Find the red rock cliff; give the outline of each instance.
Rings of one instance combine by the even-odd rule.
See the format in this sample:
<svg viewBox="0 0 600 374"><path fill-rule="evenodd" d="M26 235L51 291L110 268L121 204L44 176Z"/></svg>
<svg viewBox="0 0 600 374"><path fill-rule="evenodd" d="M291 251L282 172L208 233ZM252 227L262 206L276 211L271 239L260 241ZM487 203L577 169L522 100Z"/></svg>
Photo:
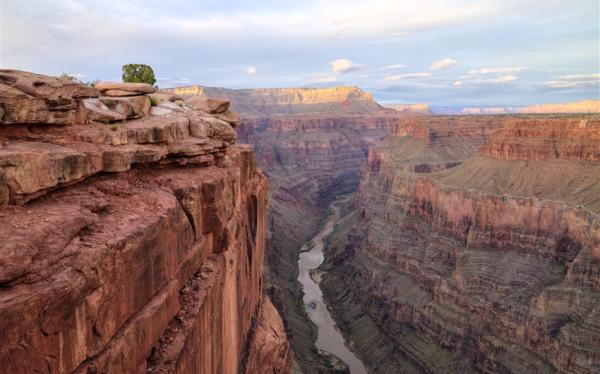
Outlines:
<svg viewBox="0 0 600 374"><path fill-rule="evenodd" d="M384 337L394 348L386 363L407 372L466 372L546 373L553 372L595 373L600 366L600 223L599 217L600 166L595 155L600 131L598 118L591 116L574 119L506 119L503 128L490 138L477 155L444 171L424 174L405 165L411 158L400 157L410 145L425 157L441 158L440 146L421 147L418 139L409 137L391 139L370 152L369 163L359 190L357 232L346 259L345 282L359 300ZM416 129L429 140L431 130ZM372 361L372 368L382 364Z"/></svg>
<svg viewBox="0 0 600 374"><path fill-rule="evenodd" d="M181 102L167 102L150 110L149 100L141 87L118 86L128 95L115 100L108 91L100 95L96 90L55 78L4 69L0 75L0 258L0 371L10 373L138 373L195 373L290 372L290 352L280 318L262 292L267 196L267 181L255 165L255 156L248 146L235 145L235 134L227 120L231 117L223 106L208 113L192 109ZM116 122L111 126L96 121Z"/></svg>

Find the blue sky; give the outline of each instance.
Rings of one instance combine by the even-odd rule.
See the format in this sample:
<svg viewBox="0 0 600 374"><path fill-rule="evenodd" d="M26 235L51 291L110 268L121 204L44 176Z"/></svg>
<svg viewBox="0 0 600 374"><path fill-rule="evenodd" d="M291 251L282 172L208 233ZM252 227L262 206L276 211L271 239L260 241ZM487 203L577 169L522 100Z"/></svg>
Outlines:
<svg viewBox="0 0 600 374"><path fill-rule="evenodd" d="M482 1L460 0L362 0L303 1L265 0L242 1L140 0L122 1L28 0L1 0L0 5L0 67L21 69L55 75L64 72L77 75L83 80L119 80L121 66L126 63L147 63L153 67L160 87L193 84L234 88L355 85L373 93L377 101L407 103L425 102L434 105L514 105L598 99L600 87L599 5L597 0L492 0Z"/></svg>

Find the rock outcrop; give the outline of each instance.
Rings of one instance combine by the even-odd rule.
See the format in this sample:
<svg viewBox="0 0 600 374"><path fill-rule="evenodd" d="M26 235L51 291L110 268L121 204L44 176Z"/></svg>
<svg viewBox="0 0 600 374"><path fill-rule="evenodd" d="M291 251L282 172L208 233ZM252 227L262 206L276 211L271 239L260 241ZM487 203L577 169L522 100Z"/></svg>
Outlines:
<svg viewBox="0 0 600 374"><path fill-rule="evenodd" d="M480 137L481 149L472 157L465 153L460 164L446 168L415 169L409 150L414 149L421 159L437 160L444 154L457 154L466 149L461 138L472 144L471 130L457 133L455 124L448 123L445 137L432 137L430 127L416 126L409 131L402 125L395 130L396 136L373 148L359 190L355 230L348 231L345 248L329 261L338 267L324 277L323 283L341 327L357 344L358 351L374 372L413 372L596 373L600 367L600 326L597 321L600 308L600 203L600 164L596 157L600 120L597 116L572 118L549 118L523 119L504 117L501 129L489 136ZM333 292L333 286L346 291ZM427 144L423 139L438 139Z"/></svg>
<svg viewBox="0 0 600 374"><path fill-rule="evenodd" d="M99 95L95 89L64 79L14 70L0 70L0 123L3 125L16 123L21 124L72 124L85 122L85 111L82 104L82 99L95 97Z"/></svg>
<svg viewBox="0 0 600 374"><path fill-rule="evenodd" d="M265 253L267 181L255 165L254 152L247 146L235 144L235 133L228 123L209 114L187 108L162 116L147 116L111 125L102 124L86 110L82 100L99 95L96 90L67 81L16 71L0 71L4 81L18 82L0 87L0 106L5 113L0 126L0 352L0 371L9 373L236 373L245 368L255 368L260 372L290 372L290 351L278 316L263 293L263 262ZM13 86L21 90L23 101L12 101ZM48 91L28 90L24 80L37 89L48 86Z"/></svg>

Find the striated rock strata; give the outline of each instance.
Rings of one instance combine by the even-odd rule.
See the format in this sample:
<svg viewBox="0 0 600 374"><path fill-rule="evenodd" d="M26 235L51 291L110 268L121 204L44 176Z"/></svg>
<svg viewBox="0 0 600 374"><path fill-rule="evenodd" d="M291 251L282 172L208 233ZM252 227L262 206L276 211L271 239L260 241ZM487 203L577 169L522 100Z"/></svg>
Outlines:
<svg viewBox="0 0 600 374"><path fill-rule="evenodd" d="M338 266L322 281L342 329L357 341L357 349L374 372L412 372L595 373L600 370L600 220L600 165L597 154L600 119L596 116L570 118L547 118L523 119L504 117L502 128L489 137L478 153L456 166L416 170L414 158L409 157L409 149L416 150L418 162L432 159L437 166L442 155L451 155L465 144L449 125L446 137L437 138L439 143L424 144L422 135L411 136L416 130L431 140L431 129L417 126L411 131L398 127L394 138L373 149L359 189L357 211L354 215L355 229L345 228L347 238L329 258L329 263ZM454 146L443 139L459 140ZM333 286L346 291L334 293Z"/></svg>
<svg viewBox="0 0 600 374"><path fill-rule="evenodd" d="M0 128L0 371L10 373L191 373L290 372L291 355L281 320L262 291L266 227L267 181L256 167L254 154L248 146L234 144L236 136L229 123L209 114L183 107L180 111L162 116L149 116L108 126L91 120L81 101L86 97L98 96L94 89L54 78L13 71L1 71L7 76L51 82L52 92L64 92L64 120L57 121L56 113L43 114L55 108L52 93L27 92L26 106L4 99L12 89L0 87L0 106L5 113Z"/></svg>

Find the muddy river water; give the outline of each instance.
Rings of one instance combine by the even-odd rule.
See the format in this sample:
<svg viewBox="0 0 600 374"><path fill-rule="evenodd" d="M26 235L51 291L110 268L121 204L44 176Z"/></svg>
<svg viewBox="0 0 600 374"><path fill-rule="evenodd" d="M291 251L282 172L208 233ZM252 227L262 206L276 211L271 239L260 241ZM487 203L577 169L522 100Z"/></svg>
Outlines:
<svg viewBox="0 0 600 374"><path fill-rule="evenodd" d="M366 374L367 372L363 363L346 345L343 337L337 327L325 304L323 294L319 286L310 276L310 271L316 268L323 262L324 258L323 252L325 241L332 232L336 223L340 220L341 216L339 205L340 199L332 203L330 207L333 213L329 215L325 224L317 235L312 239L313 247L308 251L301 253L299 257L299 275L298 279L303 286L304 296L303 300L309 318L314 322L318 329L318 337L316 343L316 347L321 350L331 353L346 363L349 367L352 374Z"/></svg>

